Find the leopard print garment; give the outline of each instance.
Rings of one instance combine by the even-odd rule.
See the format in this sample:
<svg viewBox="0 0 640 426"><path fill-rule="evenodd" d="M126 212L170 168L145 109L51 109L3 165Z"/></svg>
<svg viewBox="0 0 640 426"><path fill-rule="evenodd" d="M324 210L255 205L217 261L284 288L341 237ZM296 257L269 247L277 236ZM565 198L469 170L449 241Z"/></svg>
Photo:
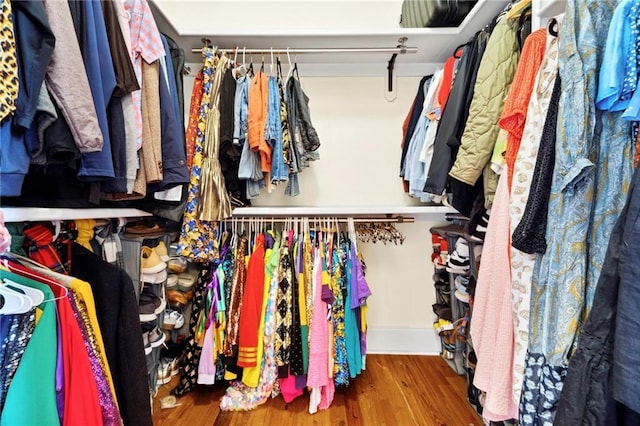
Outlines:
<svg viewBox="0 0 640 426"><path fill-rule="evenodd" d="M2 0L0 8L0 83L0 121L13 112L16 108L16 102L19 84L18 79L18 68L16 56L16 47L14 35L11 5L9 0Z"/></svg>

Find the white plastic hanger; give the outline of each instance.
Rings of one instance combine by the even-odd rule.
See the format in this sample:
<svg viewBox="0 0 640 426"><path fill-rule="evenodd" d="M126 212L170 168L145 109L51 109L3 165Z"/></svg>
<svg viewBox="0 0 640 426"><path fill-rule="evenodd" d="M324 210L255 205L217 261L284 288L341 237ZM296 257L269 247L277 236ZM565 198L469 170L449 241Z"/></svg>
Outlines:
<svg viewBox="0 0 640 426"><path fill-rule="evenodd" d="M45 299L43 292L37 289L26 286L12 281L5 278L4 281L6 286L13 290L14 288L19 290L32 301L33 305L36 306L40 305Z"/></svg>
<svg viewBox="0 0 640 426"><path fill-rule="evenodd" d="M271 55L270 70L270 75L273 76L274 74L274 68L273 70L274 64L274 57L273 48L269 49L271 50L270 55Z"/></svg>
<svg viewBox="0 0 640 426"><path fill-rule="evenodd" d="M289 68L284 82L284 84L285 88L287 84L293 73L294 67L292 66L290 52L289 53L290 48L288 46L286 50L288 63Z"/></svg>
<svg viewBox="0 0 640 426"><path fill-rule="evenodd" d="M357 241L355 229L355 222L353 217L349 217L347 223L348 221L348 231L349 239L350 239L354 249L356 253L358 252L357 247Z"/></svg>
<svg viewBox="0 0 640 426"><path fill-rule="evenodd" d="M54 226L54 231L53 235L52 240L53 241L55 242L59 235L61 231L61 221L57 220L55 220L51 222Z"/></svg>
<svg viewBox="0 0 640 426"><path fill-rule="evenodd" d="M0 310L0 314L17 314L26 313L35 306L29 298L28 296L10 288L4 283L0 285L0 295L4 298L4 303Z"/></svg>
<svg viewBox="0 0 640 426"><path fill-rule="evenodd" d="M13 253L6 253L5 256L23 265L24 266L36 271L39 269L44 270L51 271L51 269L29 258ZM35 306L39 305L42 303L59 300L67 297L68 293L68 288L61 284L51 281L48 283L59 287L63 290L63 294L61 296L50 299L43 300L35 304ZM11 283L17 287L33 290L42 293L41 291L16 283L6 278L2 279ZM5 268L11 273L9 265L8 267L7 259L3 259ZM42 294L42 299L44 299L44 294ZM0 285L0 289L4 286Z"/></svg>

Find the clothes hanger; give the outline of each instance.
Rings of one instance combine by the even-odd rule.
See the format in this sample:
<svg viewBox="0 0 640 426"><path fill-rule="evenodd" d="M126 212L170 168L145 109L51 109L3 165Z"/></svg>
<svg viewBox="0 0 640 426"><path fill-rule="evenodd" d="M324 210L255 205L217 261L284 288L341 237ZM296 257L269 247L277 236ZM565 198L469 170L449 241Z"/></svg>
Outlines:
<svg viewBox="0 0 640 426"><path fill-rule="evenodd" d="M357 253L358 252L357 247L357 241L355 229L355 222L353 217L349 217L347 220L349 239L351 243L353 248L356 252Z"/></svg>
<svg viewBox="0 0 640 426"><path fill-rule="evenodd" d="M36 271L41 270L51 271L51 269L27 257L22 256L14 253L9 252L2 255L4 266L9 273L15 273L11 271L9 266L7 260L8 259L12 260L28 268L32 268ZM54 285L62 289L63 293L61 296L48 299L42 301L42 303L59 300L68 297L68 288L64 285L57 282L47 281L46 285Z"/></svg>
<svg viewBox="0 0 640 426"><path fill-rule="evenodd" d="M270 67L270 75L273 76L274 74L274 68L273 70L274 62L274 56L273 49L271 46L270 53L271 58Z"/></svg>
<svg viewBox="0 0 640 426"><path fill-rule="evenodd" d="M250 54L250 64L248 70L248 72L252 77L256 75L255 74L253 63L253 56L251 52ZM244 52L246 52L246 46L244 49ZM243 56L244 58L244 54L243 52Z"/></svg>
<svg viewBox="0 0 640 426"><path fill-rule="evenodd" d="M553 18L549 21L549 22L547 26L548 31L552 36L557 37L558 37L559 26L558 23L557 19Z"/></svg>
<svg viewBox="0 0 640 426"><path fill-rule="evenodd" d="M520 0L512 5L512 6L507 13L506 17L509 19L514 19L519 17L526 9L531 7L532 0Z"/></svg>
<svg viewBox="0 0 640 426"><path fill-rule="evenodd" d="M54 220L52 221L51 221L54 226L54 230L53 234L52 241L56 241L60 233L61 229L61 221L59 220Z"/></svg>
<svg viewBox="0 0 640 426"><path fill-rule="evenodd" d="M284 83L285 87L291 77L293 72L293 68L292 66L290 52L289 53L290 49L291 48L287 47L286 51L288 63L288 70Z"/></svg>
<svg viewBox="0 0 640 426"><path fill-rule="evenodd" d="M29 298L33 305L33 306L37 306L44 302L45 298L43 292L35 288L28 287L5 278L4 280L4 285L9 286L10 289L14 290L18 290L25 296Z"/></svg>
<svg viewBox="0 0 640 426"><path fill-rule="evenodd" d="M2 296L3 304L0 310L0 314L4 315L17 314L22 314L27 312L35 306L29 298L24 294L22 294L8 287L4 283L0 285L0 296Z"/></svg>

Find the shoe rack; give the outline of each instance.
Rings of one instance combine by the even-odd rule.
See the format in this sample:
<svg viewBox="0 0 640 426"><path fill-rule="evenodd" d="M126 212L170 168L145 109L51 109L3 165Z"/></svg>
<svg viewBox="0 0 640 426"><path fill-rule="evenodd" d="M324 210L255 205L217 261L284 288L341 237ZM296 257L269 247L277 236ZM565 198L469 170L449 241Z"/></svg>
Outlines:
<svg viewBox="0 0 640 426"><path fill-rule="evenodd" d="M466 218L459 216L450 216L446 219L452 223L448 225L430 228L430 232L446 240L448 256L452 255L456 247L456 242L461 238L467 243L469 250L469 268L464 274L447 271L446 276L448 280L448 297L441 292L436 284L437 272L434 276L434 286L436 293L436 301L440 303L448 299L452 317L451 321L454 325L468 314L469 319L466 324L466 328L463 339L455 339L455 352L447 351L441 333L441 340L442 346L441 355L454 372L460 375L464 375L467 380L467 399L471 406L481 415L482 411L480 392L473 384L473 380L476 360L471 337L469 333L470 326L473 316L473 295L470 290L470 303L465 303L455 296L456 288L455 281L458 276L462 275L473 283L477 282L479 265L474 254L481 251L482 244L465 232ZM434 313L438 314L434 304Z"/></svg>
<svg viewBox="0 0 640 426"><path fill-rule="evenodd" d="M145 284L141 282L142 273L140 263L142 247L147 246L153 248L157 246L161 241L168 247L177 234L165 231L151 234L136 235L124 234L120 236L125 262L125 268L131 277L133 282L137 300L139 297L144 285L149 288L154 295L164 300L165 294L166 278L164 282L151 284ZM151 349L151 353L146 356L148 376L149 390L153 396L156 392L158 387L157 382L158 369L160 364L160 354L162 345ZM153 323L161 332L163 329L164 310L157 315ZM142 328L143 323L139 324Z"/></svg>

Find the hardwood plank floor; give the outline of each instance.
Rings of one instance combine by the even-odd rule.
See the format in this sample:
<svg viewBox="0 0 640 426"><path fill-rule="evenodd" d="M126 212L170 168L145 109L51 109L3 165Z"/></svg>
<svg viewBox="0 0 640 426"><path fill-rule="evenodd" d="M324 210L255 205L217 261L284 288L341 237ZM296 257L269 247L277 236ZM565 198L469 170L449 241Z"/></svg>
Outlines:
<svg viewBox="0 0 640 426"><path fill-rule="evenodd" d="M466 382L464 377L456 375L440 357L427 356L379 355L367 355L367 369L346 388L337 388L332 406L327 410L320 411L313 416L308 413L309 396L305 394L287 405L280 396L249 412L222 412L219 408L219 401L225 391L225 386L200 386L178 400L181 406L169 409L160 409L159 399L167 395L176 384L177 378L167 385L162 386L154 402L154 425L202 426L269 425L286 426L317 425L365 426L372 425L407 426L411 425L428 426L481 426L482 422L466 400Z"/></svg>

